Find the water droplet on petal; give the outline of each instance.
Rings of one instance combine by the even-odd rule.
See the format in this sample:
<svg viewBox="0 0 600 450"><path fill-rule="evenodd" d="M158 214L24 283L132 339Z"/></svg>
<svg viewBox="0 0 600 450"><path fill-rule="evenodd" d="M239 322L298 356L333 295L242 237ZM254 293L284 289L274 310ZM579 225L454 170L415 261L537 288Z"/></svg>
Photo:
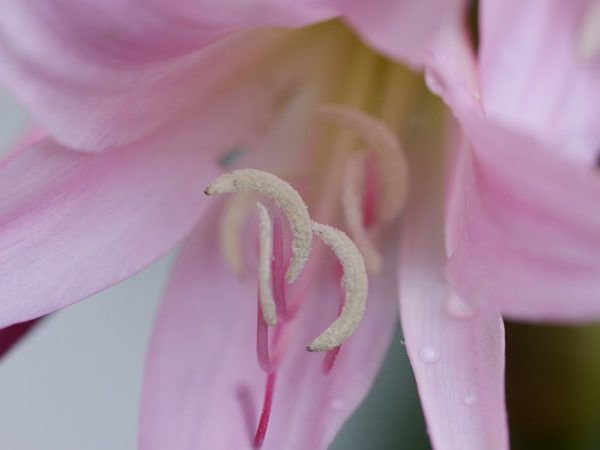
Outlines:
<svg viewBox="0 0 600 450"><path fill-rule="evenodd" d="M447 314L456 319L468 319L473 317L477 313L475 306L455 294L451 294L447 299L445 303L445 309Z"/></svg>
<svg viewBox="0 0 600 450"><path fill-rule="evenodd" d="M400 341L400 344L404 346L406 345L405 339L403 337Z"/></svg>
<svg viewBox="0 0 600 450"><path fill-rule="evenodd" d="M426 363L431 364L436 363L439 358L439 354L433 347L427 346L428 347L424 347L419 350L419 355L422 360Z"/></svg>
<svg viewBox="0 0 600 450"><path fill-rule="evenodd" d="M470 406L474 405L477 401L477 396L474 394L469 394L464 397L464 401L465 405Z"/></svg>
<svg viewBox="0 0 600 450"><path fill-rule="evenodd" d="M344 409L345 403L343 400L339 399L336 399L332 401L330 407L332 411L340 411Z"/></svg>
<svg viewBox="0 0 600 450"><path fill-rule="evenodd" d="M429 89L435 94L442 96L445 91L445 84L443 80L440 76L435 70L431 69L427 69L425 72L425 81Z"/></svg>

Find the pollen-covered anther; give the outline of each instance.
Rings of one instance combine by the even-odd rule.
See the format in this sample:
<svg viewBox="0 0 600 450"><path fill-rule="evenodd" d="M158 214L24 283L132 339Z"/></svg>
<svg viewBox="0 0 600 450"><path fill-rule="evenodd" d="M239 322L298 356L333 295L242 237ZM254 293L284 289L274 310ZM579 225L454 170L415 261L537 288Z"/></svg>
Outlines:
<svg viewBox="0 0 600 450"><path fill-rule="evenodd" d="M273 251L273 226L267 208L258 201L256 205L258 211L259 225L259 295L262 313L265 322L270 326L275 326L277 322L276 313L276 308L272 288L272 266L271 262Z"/></svg>
<svg viewBox="0 0 600 450"><path fill-rule="evenodd" d="M351 336L359 324L364 314L368 292L368 278L363 258L359 250L350 238L343 232L333 227L313 222L312 227L314 232L334 253L340 262L343 270L343 277L342 282L345 295L345 302L339 317L320 335L306 348L310 351L328 351L340 345Z"/></svg>
<svg viewBox="0 0 600 450"><path fill-rule="evenodd" d="M585 59L593 59L600 56L600 0L592 0L589 4L587 13L584 15L579 34L578 45L579 54Z"/></svg>
<svg viewBox="0 0 600 450"><path fill-rule="evenodd" d="M289 283L295 281L299 276L310 254L312 246L312 234L310 217L306 205L297 191L288 183L276 176L269 173L255 169L239 169L222 175L212 182L204 191L207 195L253 191L266 196L274 201L278 208L281 209L289 223L293 234L292 255L286 278Z"/></svg>
<svg viewBox="0 0 600 450"><path fill-rule="evenodd" d="M363 256L368 272L372 274L378 274L381 270L382 262L382 258L367 230L364 225L362 203L362 195L365 183L364 177L367 155L364 151L352 155L346 160L342 192L342 207L348 231L353 240Z"/></svg>
<svg viewBox="0 0 600 450"><path fill-rule="evenodd" d="M382 190L378 204L377 214L379 223L384 224L390 223L399 215L407 200L409 184L408 164L399 139L393 131L382 121L358 109L343 105L331 104L324 104L319 107L318 112L322 117L332 120L341 125L351 128L364 142L367 148L377 153L377 166Z"/></svg>

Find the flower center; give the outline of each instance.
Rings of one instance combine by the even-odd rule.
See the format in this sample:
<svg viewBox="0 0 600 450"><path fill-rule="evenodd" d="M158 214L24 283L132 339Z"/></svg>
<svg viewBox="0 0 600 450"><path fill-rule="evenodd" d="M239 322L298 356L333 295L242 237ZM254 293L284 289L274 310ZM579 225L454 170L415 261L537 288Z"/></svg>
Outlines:
<svg viewBox="0 0 600 450"><path fill-rule="evenodd" d="M224 207L220 239L224 260L239 277L247 273L243 234L254 203L258 217L257 236L258 307L256 345L258 364L267 375L262 412L253 443L259 449L265 437L275 390L277 370L286 353L283 335L301 307L309 284L322 276L327 248L335 255L340 292L338 317L306 347L311 352L327 351L322 365L325 375L332 370L341 346L357 328L367 307L368 275L376 276L384 265L379 242L385 236L386 228L401 215L408 191L408 167L398 136L399 128L406 123L407 88L414 88L418 82L405 70L383 59L351 37L341 45L332 47L337 53L325 62L327 69L314 69L322 75L309 77L309 89L297 88L297 76L290 90L287 86L260 127L261 139L252 139L252 146L240 145L219 159L223 168L257 166L267 170L241 168L225 173L212 182L204 192L209 195L236 193ZM270 130L277 135L279 119L283 120L296 107L298 98L307 102L301 108L301 119L292 123L293 132L288 132L284 150L266 144ZM256 147L262 150L262 156L248 156ZM294 138L298 129L303 130L301 142ZM313 236L317 236L324 246L313 245ZM269 203L256 202L256 196L265 197ZM283 216L290 227L283 227Z"/></svg>

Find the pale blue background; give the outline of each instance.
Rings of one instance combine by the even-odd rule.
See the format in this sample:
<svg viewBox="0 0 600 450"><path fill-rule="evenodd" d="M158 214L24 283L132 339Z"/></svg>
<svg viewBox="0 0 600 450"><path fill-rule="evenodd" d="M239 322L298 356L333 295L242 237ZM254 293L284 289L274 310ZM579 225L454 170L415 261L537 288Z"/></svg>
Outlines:
<svg viewBox="0 0 600 450"><path fill-rule="evenodd" d="M140 385L145 351L155 311L172 256L157 263L128 281L54 315L43 323L18 349L0 362L0 450L135 450ZM379 450L398 449L415 450L427 448L413 380L404 350L398 334L390 357L370 397L336 441L333 450ZM4 149L26 124L26 116L11 97L0 86L0 147Z"/></svg>

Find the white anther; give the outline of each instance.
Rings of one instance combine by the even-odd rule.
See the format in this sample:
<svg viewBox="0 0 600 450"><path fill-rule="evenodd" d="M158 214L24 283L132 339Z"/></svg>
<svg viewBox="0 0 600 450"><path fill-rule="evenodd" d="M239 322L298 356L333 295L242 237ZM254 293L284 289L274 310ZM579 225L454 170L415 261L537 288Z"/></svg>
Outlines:
<svg viewBox="0 0 600 450"><path fill-rule="evenodd" d="M600 56L600 0L592 0L584 17L580 31L578 45L579 54L585 59L590 60Z"/></svg>
<svg viewBox="0 0 600 450"><path fill-rule="evenodd" d="M225 262L239 278L243 278L245 270L242 253L242 244L240 238L242 234L241 230L250 208L252 200L252 195L246 194L242 194L231 198L225 207L222 218L220 230L220 243L221 249Z"/></svg>
<svg viewBox="0 0 600 450"><path fill-rule="evenodd" d="M319 107L318 113L322 116L335 121L339 124L353 129L365 143L369 149L378 153L377 159L380 176L382 180L382 188L381 199L378 205L378 222L385 224L394 220L398 215L406 203L409 185L408 164L399 140L393 131L383 122L357 109L343 105L325 104Z"/></svg>
<svg viewBox="0 0 600 450"><path fill-rule="evenodd" d="M365 183L364 178L367 154L363 152L352 154L346 161L342 194L342 206L348 231L353 240L363 256L368 272L372 274L376 274L380 272L382 264L382 259L368 232L363 223L362 198Z"/></svg>
<svg viewBox="0 0 600 450"><path fill-rule="evenodd" d="M258 213L259 223L259 283L260 301L263 318L269 326L275 326L277 322L276 313L276 308L273 295L272 284L272 270L273 240L273 225L267 209L261 203L257 202L256 205Z"/></svg>
<svg viewBox="0 0 600 450"><path fill-rule="evenodd" d="M364 262L360 252L351 239L343 232L333 227L313 222L312 229L334 253L342 265L343 273L343 287L345 295L345 302L341 313L337 319L307 347L309 351L328 351L342 344L356 329L364 314L368 291L368 279Z"/></svg>
<svg viewBox="0 0 600 450"><path fill-rule="evenodd" d="M292 255L289 268L286 277L289 283L295 281L300 274L310 254L312 246L312 236L311 223L307 207L299 194L290 184L270 173L254 169L239 169L222 175L212 182L204 191L207 195L211 195L244 191L254 191L271 198L283 212L290 225L293 234Z"/></svg>

